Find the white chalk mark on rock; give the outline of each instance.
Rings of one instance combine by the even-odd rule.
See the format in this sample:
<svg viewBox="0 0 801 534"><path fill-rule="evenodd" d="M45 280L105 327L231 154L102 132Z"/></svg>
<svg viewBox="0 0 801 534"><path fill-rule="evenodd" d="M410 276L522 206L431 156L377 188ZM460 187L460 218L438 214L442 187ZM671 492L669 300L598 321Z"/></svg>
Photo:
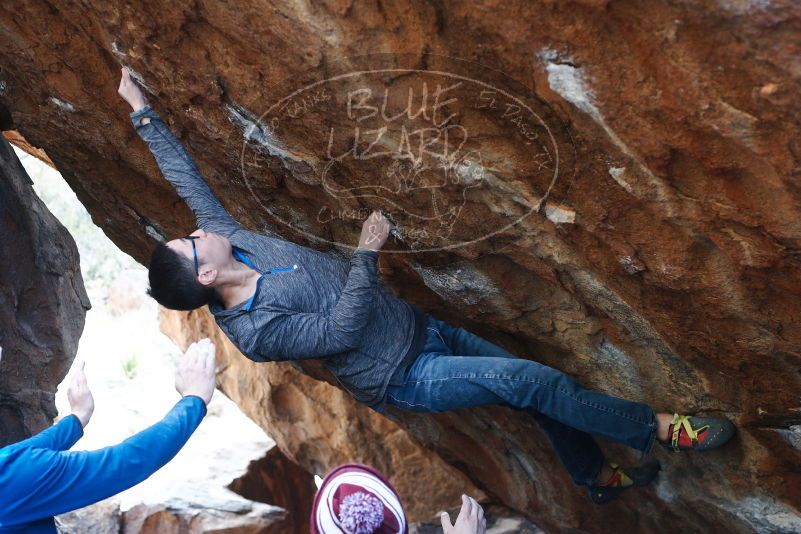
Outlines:
<svg viewBox="0 0 801 534"><path fill-rule="evenodd" d="M128 55L120 48L119 44L115 41L113 41L111 47L113 53L119 58L123 59L128 57Z"/></svg>
<svg viewBox="0 0 801 534"><path fill-rule="evenodd" d="M469 264L449 265L439 269L430 268L417 263L410 264L421 277L426 286L446 300L458 299L468 305L473 305L490 298L497 298L502 296L500 291L487 276Z"/></svg>
<svg viewBox="0 0 801 534"><path fill-rule="evenodd" d="M790 534L801 532L801 516L798 511L770 497L761 495L747 497L739 500L724 500L719 506L748 523L757 532L783 533Z"/></svg>
<svg viewBox="0 0 801 534"><path fill-rule="evenodd" d="M623 267L628 274L635 274L643 272L645 270L645 266L643 262L633 256L620 256L617 260Z"/></svg>
<svg viewBox="0 0 801 534"><path fill-rule="evenodd" d="M150 86L144 81L144 77L136 71L129 66L125 65L128 69L131 77L140 87L150 94L154 94L154 92Z"/></svg>
<svg viewBox="0 0 801 534"><path fill-rule="evenodd" d="M627 273L632 275L645 270L646 268L642 261L634 256L628 255L623 255L625 256L618 257L618 261Z"/></svg>
<svg viewBox="0 0 801 534"><path fill-rule="evenodd" d="M587 84L582 69L576 66L568 59L561 58L557 52L546 48L538 54L539 58L545 62L549 85L551 89L582 111L589 115L605 132L613 143L636 164L641 173L647 178L656 196L656 200L666 205L666 215L672 216L673 212L670 200L673 195L668 190L661 180L657 177L642 163L634 152L625 144L605 121L594 100L594 96Z"/></svg>
<svg viewBox="0 0 801 534"><path fill-rule="evenodd" d="M572 64L569 59L560 59L559 54L553 50L547 49L540 52L539 56L541 60L545 61L550 88L578 108L590 115L597 121L602 122L603 120L599 111L593 102L593 96L586 85L581 69Z"/></svg>
<svg viewBox="0 0 801 534"><path fill-rule="evenodd" d="M146 235L157 241L162 242L166 242L166 236L161 232L150 224L145 224L144 228Z"/></svg>
<svg viewBox="0 0 801 534"><path fill-rule="evenodd" d="M757 11L763 11L768 9L771 5L771 0L718 0L719 5L730 12L738 14L745 14Z"/></svg>
<svg viewBox="0 0 801 534"><path fill-rule="evenodd" d="M289 171L293 177L309 185L320 185L320 179L314 171L314 167L302 158L290 152L283 141L276 136L273 128L268 125L244 108L235 104L226 104L225 108L228 113L229 120L242 132L244 140L258 150L260 149L269 155L280 159L285 169Z"/></svg>
<svg viewBox="0 0 801 534"><path fill-rule="evenodd" d="M630 193L632 193L632 188L630 184L626 181L624 176L626 169L623 167L610 167L609 172L610 176L625 190Z"/></svg>
<svg viewBox="0 0 801 534"><path fill-rule="evenodd" d="M576 214L574 210L566 206L549 201L547 201L544 210L547 218L556 224L574 224Z"/></svg>
<svg viewBox="0 0 801 534"><path fill-rule="evenodd" d="M49 102L55 105L59 108L70 113L74 113L77 109L69 102L52 96L48 98Z"/></svg>
<svg viewBox="0 0 801 534"><path fill-rule="evenodd" d="M226 104L225 108L229 115L229 120L242 131L244 139L249 142L255 143L267 149L269 154L280 158L287 158L295 160L293 156L287 152L283 143L275 137L270 127L257 118L252 113L237 105Z"/></svg>
<svg viewBox="0 0 801 534"><path fill-rule="evenodd" d="M801 425L793 425L786 429L781 429L777 430L790 445L796 449L801 450Z"/></svg>

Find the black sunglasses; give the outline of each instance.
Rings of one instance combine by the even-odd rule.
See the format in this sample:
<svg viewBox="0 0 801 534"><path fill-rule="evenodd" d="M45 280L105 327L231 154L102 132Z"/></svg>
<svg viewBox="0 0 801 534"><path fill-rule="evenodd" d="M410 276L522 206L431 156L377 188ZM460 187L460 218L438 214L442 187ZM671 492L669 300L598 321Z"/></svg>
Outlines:
<svg viewBox="0 0 801 534"><path fill-rule="evenodd" d="M194 261L195 270L198 277L199 275L199 265L197 253L196 249L195 240L199 239L199 237L190 235L182 238L181 239L191 240L190 241L192 245Z"/></svg>

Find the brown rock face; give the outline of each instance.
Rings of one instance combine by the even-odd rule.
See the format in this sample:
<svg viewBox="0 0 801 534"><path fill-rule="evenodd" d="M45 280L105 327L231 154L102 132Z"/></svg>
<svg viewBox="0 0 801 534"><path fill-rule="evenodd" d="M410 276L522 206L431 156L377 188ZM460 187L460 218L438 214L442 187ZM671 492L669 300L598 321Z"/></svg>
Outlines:
<svg viewBox="0 0 801 534"><path fill-rule="evenodd" d="M95 534L122 534L123 516L120 509L120 502L115 498L111 498L86 507L57 516L56 521L59 534L81 534L85 532L91 532Z"/></svg>
<svg viewBox="0 0 801 534"><path fill-rule="evenodd" d="M259 503L250 502L231 494L228 499L219 495L214 498L186 501L174 499L160 504L138 504L122 513L119 501L113 498L56 517L59 533L66 534L149 534L288 534L294 532L286 519L286 513L279 508Z"/></svg>
<svg viewBox="0 0 801 534"><path fill-rule="evenodd" d="M385 208L397 219L403 239L382 255L382 275L397 293L443 319L463 325L522 355L567 371L588 386L651 404L658 410L699 411L731 417L741 432L728 448L703 456L657 454L664 467L659 484L604 508L594 507L569 481L541 435L524 416L499 408L430 416L390 413L405 431L464 473L493 499L527 514L546 530L791 532L801 530L801 450L801 332L794 323L801 315L801 214L800 7L794 0L497 1L285 2L266 1L125 4L115 3L5 2L0 8L0 125L17 128L33 146L43 147L106 233L125 250L145 262L157 235L179 235L193 228L191 216L163 179L127 121L127 111L116 95L119 65L129 65L143 81L153 104L168 119L225 205L244 225L317 247L355 243L359 222L371 208ZM231 356L220 379L229 395L265 413L279 405L282 413L256 416L293 458L326 458L335 435L371 435L358 418L334 435L295 425L313 410L345 425L336 400L309 395L317 382L296 386L300 376L289 366L274 366L263 386L253 377L269 372Z"/></svg>
<svg viewBox="0 0 801 534"><path fill-rule="evenodd" d="M286 529L297 534L305 534L310 531L309 519L316 490L313 476L294 462L288 459L278 447L273 447L261 459L251 462L246 473L232 482L227 488L247 499L279 506L286 510L288 518L287 523L292 525L292 529Z"/></svg>
<svg viewBox="0 0 801 534"><path fill-rule="evenodd" d="M0 363L0 447L21 440L50 426L56 414L54 399L56 387L66 374L75 355L89 302L83 286L76 245L67 231L47 209L34 192L30 180L7 140L0 136L0 345L3 351Z"/></svg>
<svg viewBox="0 0 801 534"><path fill-rule="evenodd" d="M286 514L282 509L263 504L233 499L229 500L202 502L185 502L178 500L173 500L163 504L139 504L124 513L121 533L128 534L212 534L216 533L239 534L287 534L293 532L285 521Z"/></svg>

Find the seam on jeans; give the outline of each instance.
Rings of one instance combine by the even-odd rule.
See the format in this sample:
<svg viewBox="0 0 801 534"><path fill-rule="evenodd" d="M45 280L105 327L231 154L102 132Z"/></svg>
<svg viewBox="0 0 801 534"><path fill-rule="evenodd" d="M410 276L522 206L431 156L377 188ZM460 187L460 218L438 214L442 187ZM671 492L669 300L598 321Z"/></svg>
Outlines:
<svg viewBox="0 0 801 534"><path fill-rule="evenodd" d="M652 431L645 449L643 449L643 456L649 453L652 449L657 439L657 428L656 417L654 414L654 420L648 425L651 427Z"/></svg>
<svg viewBox="0 0 801 534"><path fill-rule="evenodd" d="M451 349L450 348L442 336L440 330L434 327L427 327L427 329L432 330L435 332L445 347L447 347L449 351Z"/></svg>
<svg viewBox="0 0 801 534"><path fill-rule="evenodd" d="M616 411L608 409L600 405L589 403L577 398L566 390L554 386L549 383L525 377L521 378L506 376L493 375L475 376L458 376L442 378L417 380L407 382L407 384L425 383L456 379L499 379L537 384L545 386L559 392L577 402L583 405L591 407L604 412L609 413L642 425L651 426L652 423L642 421Z"/></svg>
<svg viewBox="0 0 801 534"><path fill-rule="evenodd" d="M434 411L427 406L423 404L410 403L410 402L404 400L398 399L391 395L387 395L389 399L396 403L403 404L410 407L418 407L425 408L430 411Z"/></svg>

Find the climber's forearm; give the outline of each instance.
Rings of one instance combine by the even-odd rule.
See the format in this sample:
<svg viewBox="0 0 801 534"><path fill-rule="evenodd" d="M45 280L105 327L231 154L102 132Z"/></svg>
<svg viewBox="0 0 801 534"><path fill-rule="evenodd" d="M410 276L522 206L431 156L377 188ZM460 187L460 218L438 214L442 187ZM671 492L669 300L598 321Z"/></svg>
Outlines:
<svg viewBox="0 0 801 534"><path fill-rule="evenodd" d="M66 450L73 446L83 435L83 427L78 417L73 415L69 415L54 425L36 435L13 445L17 449L28 448L38 448L49 449L59 451Z"/></svg>
<svg viewBox="0 0 801 534"><path fill-rule="evenodd" d="M131 119L138 134L148 145L163 175L175 188L181 198L185 200L194 213L199 227L211 232L224 234L238 226L228 213L201 175L193 160L169 128L155 111L149 105L145 105L131 114ZM150 119L145 124L144 119Z"/></svg>
<svg viewBox="0 0 801 534"><path fill-rule="evenodd" d="M133 486L147 478L173 458L188 440L206 414L205 400L195 396L186 396L179 401L162 421L114 446L92 451L63 452L44 448L26 448L22 453L11 456L12 460L0 463L0 530L6 524L19 525L37 521L92 504ZM80 424L71 416L66 424L73 426L77 434Z"/></svg>

